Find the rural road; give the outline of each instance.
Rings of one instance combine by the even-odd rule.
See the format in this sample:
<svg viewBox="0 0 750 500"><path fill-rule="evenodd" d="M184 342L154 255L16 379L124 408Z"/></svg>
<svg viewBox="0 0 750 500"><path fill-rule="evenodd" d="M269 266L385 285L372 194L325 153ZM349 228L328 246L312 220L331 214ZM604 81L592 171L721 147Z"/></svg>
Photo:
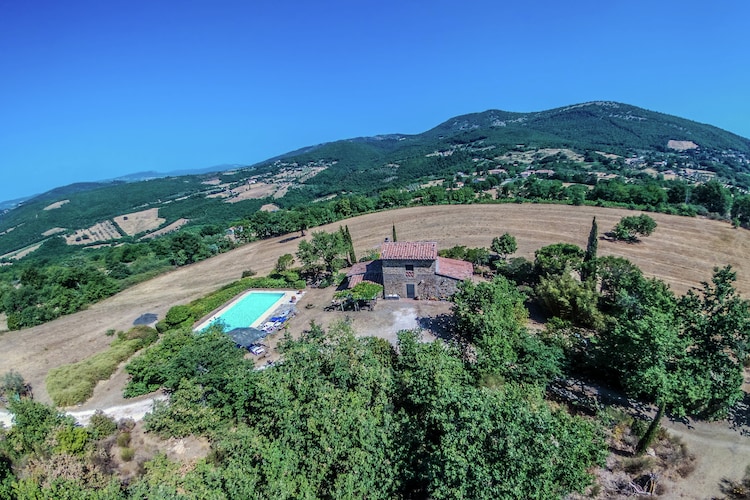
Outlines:
<svg viewBox="0 0 750 500"><path fill-rule="evenodd" d="M163 395L127 404L115 406L101 410L106 414L116 420L129 418L138 421L142 420L146 413L151 411L155 401L164 401L168 398ZM72 416L80 425L84 426L88 424L91 417L97 410L83 410L77 411L66 412L66 414ZM0 409L0 423L8 429L12 424L12 416L8 411Z"/></svg>

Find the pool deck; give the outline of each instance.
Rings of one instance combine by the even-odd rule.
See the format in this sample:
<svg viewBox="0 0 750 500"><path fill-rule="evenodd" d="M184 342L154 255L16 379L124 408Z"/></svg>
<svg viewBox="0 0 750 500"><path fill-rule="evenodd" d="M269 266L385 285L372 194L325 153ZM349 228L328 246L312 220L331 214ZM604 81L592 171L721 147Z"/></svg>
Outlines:
<svg viewBox="0 0 750 500"><path fill-rule="evenodd" d="M266 311L247 327L258 328L266 322L281 305L286 304L296 304L305 292L303 291L297 291L273 289L254 289L246 292L240 295L211 313L208 318L201 321L199 325L192 330L198 332L203 330L220 317L223 313L245 297L250 294L259 292L266 293L283 293L284 295L266 309Z"/></svg>

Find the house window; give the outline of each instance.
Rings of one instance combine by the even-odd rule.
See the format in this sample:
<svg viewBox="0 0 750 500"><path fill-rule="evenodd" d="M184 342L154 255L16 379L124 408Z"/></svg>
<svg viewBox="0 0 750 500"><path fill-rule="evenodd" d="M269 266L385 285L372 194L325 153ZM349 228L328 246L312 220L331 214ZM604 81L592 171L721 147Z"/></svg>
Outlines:
<svg viewBox="0 0 750 500"><path fill-rule="evenodd" d="M408 278L413 278L414 276L414 266L412 265L405 265L405 276Z"/></svg>

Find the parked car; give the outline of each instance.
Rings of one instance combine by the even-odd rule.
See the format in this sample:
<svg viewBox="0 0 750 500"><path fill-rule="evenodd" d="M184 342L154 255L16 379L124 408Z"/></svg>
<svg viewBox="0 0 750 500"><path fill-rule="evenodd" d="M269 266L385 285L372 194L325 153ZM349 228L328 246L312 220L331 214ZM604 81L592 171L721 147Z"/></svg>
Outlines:
<svg viewBox="0 0 750 500"><path fill-rule="evenodd" d="M251 345L248 349L252 354L257 356L262 354L266 351L265 350L262 346L255 345Z"/></svg>

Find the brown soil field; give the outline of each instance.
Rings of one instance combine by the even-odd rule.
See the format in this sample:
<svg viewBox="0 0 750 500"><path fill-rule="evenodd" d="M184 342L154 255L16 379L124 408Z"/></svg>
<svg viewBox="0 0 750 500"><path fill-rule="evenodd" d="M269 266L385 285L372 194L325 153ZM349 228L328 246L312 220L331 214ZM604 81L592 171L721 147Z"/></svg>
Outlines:
<svg viewBox="0 0 750 500"><path fill-rule="evenodd" d="M158 216L158 207L145 210L126 214L112 218L114 221L127 235L132 236L139 233L154 230L167 220Z"/></svg>
<svg viewBox="0 0 750 500"><path fill-rule="evenodd" d="M86 245L91 243L115 240L123 237L111 221L108 220L94 225L89 228L76 230L74 234L65 237L68 245Z"/></svg>
<svg viewBox="0 0 750 500"><path fill-rule="evenodd" d="M516 151L507 153L502 157L509 161L517 161L520 163L531 163L535 157L544 158L542 157L552 156L559 153L564 153L569 158L574 161L580 162L584 160L583 156L569 149L545 148L526 152L516 152Z"/></svg>
<svg viewBox="0 0 750 500"><path fill-rule="evenodd" d="M189 222L189 219L180 218L171 224L151 233L148 234L140 238L141 240L148 239L164 235L169 233L175 231Z"/></svg>
<svg viewBox="0 0 750 500"><path fill-rule="evenodd" d="M57 202L56 202L49 205L44 208L43 210L52 210L61 208L61 207L67 203L69 203L69 200L62 200Z"/></svg>
<svg viewBox="0 0 750 500"><path fill-rule="evenodd" d="M41 247L42 243L38 243L28 247L8 253L1 256L0 257L9 259L18 260L22 258L36 250Z"/></svg>
<svg viewBox="0 0 750 500"><path fill-rule="evenodd" d="M59 227L55 227L41 233L44 236L50 236L66 231L66 229L64 228Z"/></svg>
<svg viewBox="0 0 750 500"><path fill-rule="evenodd" d="M240 277L243 270L251 268L260 274L270 272L280 254L296 252L300 237L292 235L252 243L202 262L175 270L128 289L81 312L33 328L0 334L0 372L16 369L31 383L37 400L50 402L43 381L49 369L80 360L105 349L112 340L104 334L108 329L127 330L142 313L156 313L161 319L173 305L186 303ZM315 229L332 231L345 224L349 227L358 256L377 246L390 234L394 223L401 241L435 240L441 249L457 245L489 247L493 237L508 232L516 237L518 244L517 256L532 258L535 250L550 243L567 242L585 247L593 216L597 218L601 234L611 229L621 217L635 214L628 210L550 205L506 204L422 207L364 215ZM696 218L651 214L658 224L655 234L636 244L600 240L599 255L625 256L643 269L645 274L665 280L679 294L711 278L713 267L731 264L738 273L737 288L747 297L750 293L750 231L733 229L728 223ZM684 438L695 452L710 458L699 462L700 477L691 477L704 485L702 491L717 483L723 477L740 478L750 457L736 451L750 449L750 436L729 429L727 423L707 424L694 423L700 438ZM90 404L117 400L126 377L120 371L108 382L100 383ZM322 308L330 299L331 290L310 290L299 305L311 300L310 317L323 316ZM305 318L306 308L300 306L300 316L293 321L295 330L303 328L310 318ZM402 324L397 312L393 312L393 326ZM690 429L680 430L683 437L694 434ZM705 433L718 441L714 447ZM371 321L374 329L384 329ZM694 491L683 484L686 492Z"/></svg>
<svg viewBox="0 0 750 500"><path fill-rule="evenodd" d="M273 195L278 189L277 185L260 182L258 183L248 184L237 187L230 191L231 196L225 200L228 203L234 203L249 199L258 199Z"/></svg>

